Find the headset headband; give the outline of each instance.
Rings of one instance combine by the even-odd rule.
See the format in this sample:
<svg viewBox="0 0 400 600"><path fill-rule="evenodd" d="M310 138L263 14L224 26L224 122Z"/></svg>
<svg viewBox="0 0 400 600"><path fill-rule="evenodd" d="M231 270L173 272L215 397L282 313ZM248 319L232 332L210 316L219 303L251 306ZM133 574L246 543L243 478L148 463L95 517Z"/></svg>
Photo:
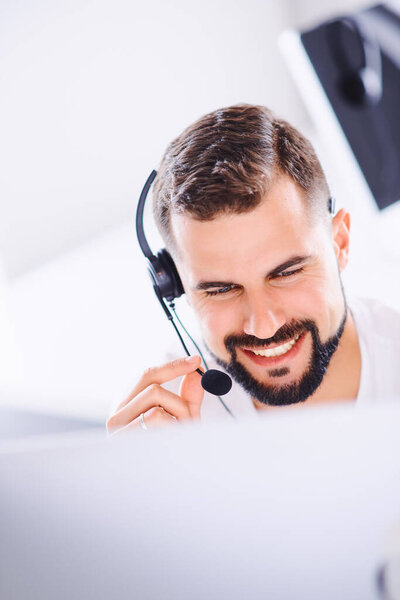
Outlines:
<svg viewBox="0 0 400 600"><path fill-rule="evenodd" d="M150 188L157 174L157 173L154 169L150 174L142 190L138 203L136 215L136 228L137 238L141 249L145 257L150 260L154 256L149 246L146 238L144 233L143 222L143 215L145 202Z"/></svg>

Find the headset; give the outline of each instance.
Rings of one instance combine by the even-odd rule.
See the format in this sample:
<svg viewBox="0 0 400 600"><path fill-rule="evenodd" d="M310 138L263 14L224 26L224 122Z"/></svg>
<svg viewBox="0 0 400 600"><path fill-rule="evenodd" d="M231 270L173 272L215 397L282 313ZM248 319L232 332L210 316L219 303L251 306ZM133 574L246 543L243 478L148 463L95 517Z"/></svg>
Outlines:
<svg viewBox="0 0 400 600"><path fill-rule="evenodd" d="M227 412L233 416L229 409L220 397L228 393L232 386L232 379L225 373L215 369L208 369L207 364L201 351L196 343L184 327L175 310L174 300L184 294L184 289L173 259L167 250L163 249L154 255L149 246L144 232L143 215L146 198L157 173L154 169L149 176L144 186L139 199L136 215L136 232L139 245L147 261L148 271L152 280L154 292L168 319L174 328L186 353L190 357L190 353L174 321L175 317L198 351L207 370L203 372L200 368L196 370L201 376L201 386L210 393L217 396Z"/></svg>
<svg viewBox="0 0 400 600"><path fill-rule="evenodd" d="M140 248L147 261L148 269L156 296L166 316L173 326L186 353L190 357L190 353L184 341L174 320L174 316L198 351L206 368L205 372L197 368L197 372L202 376L201 383L203 388L210 393L217 396L222 405L229 414L233 415L220 396L227 394L231 390L232 382L230 376L220 370L209 369L201 351L180 320L176 312L174 301L185 293L183 285L173 259L166 249L160 250L156 255L152 252L145 236L143 219L145 202L151 186L158 172L152 170L141 192L136 213L136 233ZM335 214L335 199L331 196L328 200L328 209L330 213Z"/></svg>

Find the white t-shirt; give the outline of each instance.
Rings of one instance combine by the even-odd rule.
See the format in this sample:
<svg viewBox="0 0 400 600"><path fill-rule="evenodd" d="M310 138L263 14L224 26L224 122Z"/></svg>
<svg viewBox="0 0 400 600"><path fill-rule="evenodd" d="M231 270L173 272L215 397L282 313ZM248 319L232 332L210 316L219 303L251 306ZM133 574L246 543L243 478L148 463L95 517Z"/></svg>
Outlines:
<svg viewBox="0 0 400 600"><path fill-rule="evenodd" d="M357 399L357 406L370 405L387 401L400 400L400 313L394 309L384 305L377 300L356 298L349 302L350 308L353 315L359 337L361 353L361 377L359 391ZM240 385L233 381L232 390L222 398L235 417L257 412L249 395ZM206 392L204 398L201 411L202 419L209 420L220 418L231 418L220 402L218 398ZM212 357L206 354L207 363L209 368L221 369ZM166 387L177 394L178 388L176 381Z"/></svg>
<svg viewBox="0 0 400 600"><path fill-rule="evenodd" d="M361 377L359 391L356 404L374 404L389 400L400 400L400 313L376 300L370 299L355 299L349 304L353 315L359 337L361 353Z"/></svg>

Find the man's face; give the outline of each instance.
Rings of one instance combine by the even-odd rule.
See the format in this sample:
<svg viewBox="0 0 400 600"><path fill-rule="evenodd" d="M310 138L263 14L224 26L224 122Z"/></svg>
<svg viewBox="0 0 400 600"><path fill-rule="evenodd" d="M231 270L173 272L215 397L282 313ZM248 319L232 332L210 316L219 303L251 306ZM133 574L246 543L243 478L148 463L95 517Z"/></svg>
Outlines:
<svg viewBox="0 0 400 600"><path fill-rule="evenodd" d="M343 210L336 216L331 227L322 219L311 222L300 188L287 176L279 176L264 201L252 211L241 214L221 214L211 221L201 222L185 214L172 216L172 230L178 249L177 264L188 299L198 317L205 343L216 358L256 399L267 404L288 404L304 400L319 386L344 327L346 310L338 267L343 268L347 260L348 230L343 225Z"/></svg>

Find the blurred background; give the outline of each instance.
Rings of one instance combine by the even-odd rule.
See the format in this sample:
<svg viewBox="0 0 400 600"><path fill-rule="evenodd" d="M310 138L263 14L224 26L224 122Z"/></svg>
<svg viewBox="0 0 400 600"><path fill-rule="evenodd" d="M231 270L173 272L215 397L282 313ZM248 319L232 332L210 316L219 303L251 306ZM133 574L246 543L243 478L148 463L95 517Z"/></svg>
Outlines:
<svg viewBox="0 0 400 600"><path fill-rule="evenodd" d="M352 0L251 0L155 1L147 4L133 0L70 0L55 3L49 0L2 0L0 9L0 404L104 421L112 405L123 399L144 367L157 363L169 347L182 352L153 295L144 264L136 244L134 221L137 200L148 173L157 166L168 143L195 119L216 108L241 102L264 104L294 124L314 142L338 204L352 211L353 235L350 264L343 279L349 294L373 296L400 307L399 201L379 212L355 161L340 145L340 132L324 112L313 109L315 81L301 76L296 56L296 38L287 31L305 31L332 17L369 7L371 3ZM161 247L148 210L146 226L153 249ZM182 302L180 308L189 325L192 317Z"/></svg>

